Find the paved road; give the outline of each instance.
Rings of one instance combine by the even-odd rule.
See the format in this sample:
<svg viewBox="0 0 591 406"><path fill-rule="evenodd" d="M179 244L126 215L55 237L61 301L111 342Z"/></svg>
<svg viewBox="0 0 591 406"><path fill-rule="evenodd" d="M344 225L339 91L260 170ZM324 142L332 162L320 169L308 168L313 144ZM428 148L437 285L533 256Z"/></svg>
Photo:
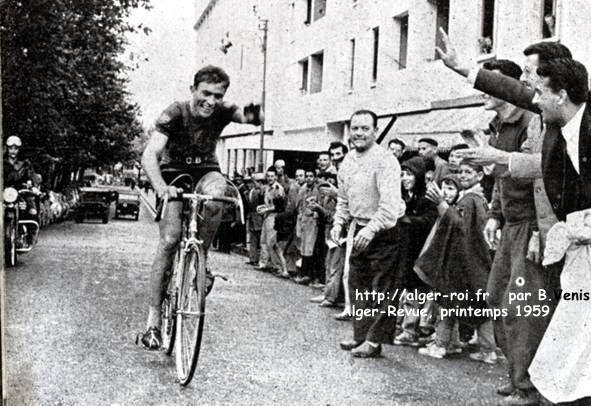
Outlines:
<svg viewBox="0 0 591 406"><path fill-rule="evenodd" d="M319 308L307 302L317 292L248 268L242 256L212 253L212 268L230 277L228 283L218 280L208 302L209 311L202 356L196 376L190 386L183 388L176 384L173 360L160 353L144 351L134 344L135 334L144 327L150 266L158 229L144 209L139 222L113 219L109 224L65 222L43 230L38 246L31 253L21 256L19 267L6 272L7 298L7 348L9 405L354 405L487 405L497 403L494 388L505 381L502 367L470 362L465 355L445 360L426 359L409 348L387 346L381 359L357 360L338 348L338 342L351 334L350 324L332 320L333 310Z"/></svg>

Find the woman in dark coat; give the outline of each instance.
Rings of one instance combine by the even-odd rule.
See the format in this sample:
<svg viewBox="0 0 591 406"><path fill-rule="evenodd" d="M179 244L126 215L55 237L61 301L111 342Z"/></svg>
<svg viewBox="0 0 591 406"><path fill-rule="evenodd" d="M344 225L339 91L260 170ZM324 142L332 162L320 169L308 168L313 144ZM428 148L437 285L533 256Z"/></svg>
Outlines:
<svg viewBox="0 0 591 406"><path fill-rule="evenodd" d="M420 157L415 157L401 163L401 172L402 195L406 205L405 215L399 220L400 240L400 260L397 271L398 285L412 293L418 292L427 293L431 288L423 282L413 270L414 264L437 217L437 210L435 204L426 198L426 189L425 178L426 168L424 159ZM419 301L401 297L401 302L406 310L404 319L402 323L403 332L394 339L394 344L403 345L418 346L420 316L419 318L418 311L426 304Z"/></svg>

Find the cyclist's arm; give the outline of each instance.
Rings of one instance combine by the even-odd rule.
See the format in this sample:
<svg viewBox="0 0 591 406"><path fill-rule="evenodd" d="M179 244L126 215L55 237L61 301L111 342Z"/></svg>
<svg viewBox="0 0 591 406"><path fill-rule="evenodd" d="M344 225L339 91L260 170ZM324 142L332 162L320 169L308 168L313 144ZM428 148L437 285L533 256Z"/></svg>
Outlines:
<svg viewBox="0 0 591 406"><path fill-rule="evenodd" d="M167 191L168 187L162 176L159 164L159 160L169 138L164 134L158 131L154 131L148 142L142 156L142 166L151 182L154 189L159 196L163 195Z"/></svg>

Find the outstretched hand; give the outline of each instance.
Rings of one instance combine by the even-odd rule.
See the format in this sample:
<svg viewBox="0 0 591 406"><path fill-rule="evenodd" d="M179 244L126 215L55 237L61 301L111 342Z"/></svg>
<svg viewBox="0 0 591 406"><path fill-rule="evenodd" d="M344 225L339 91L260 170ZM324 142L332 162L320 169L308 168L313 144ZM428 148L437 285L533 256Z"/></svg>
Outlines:
<svg viewBox="0 0 591 406"><path fill-rule="evenodd" d="M438 55L446 66L465 76L468 76L469 70L468 68L464 67L462 63L459 59L456 51L447 34L444 29L440 26L439 31L441 35L443 44L443 49L437 46L435 49Z"/></svg>

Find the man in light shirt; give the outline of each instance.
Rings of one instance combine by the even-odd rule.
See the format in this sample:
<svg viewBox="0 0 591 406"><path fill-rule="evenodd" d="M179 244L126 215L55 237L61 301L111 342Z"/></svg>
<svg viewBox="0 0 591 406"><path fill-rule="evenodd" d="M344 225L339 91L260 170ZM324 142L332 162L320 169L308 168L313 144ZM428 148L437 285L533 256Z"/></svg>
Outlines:
<svg viewBox="0 0 591 406"><path fill-rule="evenodd" d="M395 270L398 262L398 230L395 226L399 217L404 213L401 192L399 163L392 154L376 144L377 126L377 115L370 110L358 110L351 116L350 129L353 150L345 157L338 174L338 187L337 205L331 235L332 240L337 241L344 235L345 226L351 222L352 246L350 261L349 287L353 305L353 316L354 338L340 343L342 349L351 351L354 357L366 358L379 356L381 352L381 343L392 343L396 320L396 316L387 314L388 306L396 306L398 299L395 294L396 278ZM381 301L376 298L379 294L384 295Z"/></svg>

